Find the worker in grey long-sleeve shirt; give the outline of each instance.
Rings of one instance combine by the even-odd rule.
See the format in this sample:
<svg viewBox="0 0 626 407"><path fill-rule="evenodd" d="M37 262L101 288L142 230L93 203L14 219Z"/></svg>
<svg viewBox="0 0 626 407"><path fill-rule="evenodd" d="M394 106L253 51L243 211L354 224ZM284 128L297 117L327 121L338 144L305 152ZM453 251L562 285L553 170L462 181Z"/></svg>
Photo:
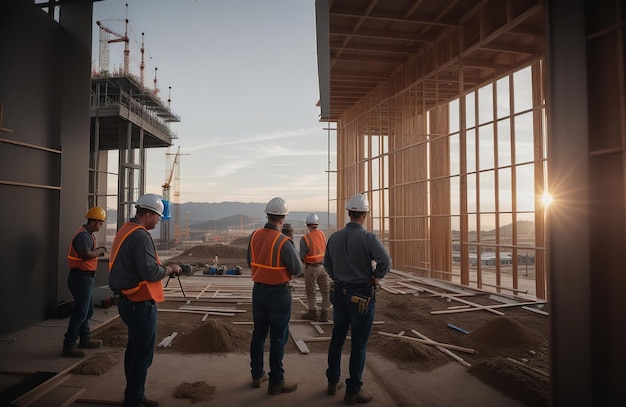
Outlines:
<svg viewBox="0 0 626 407"><path fill-rule="evenodd" d="M155 345L157 325L157 312L156 303L164 300L163 286L161 280L167 276L181 275L181 267L176 264L165 266L161 265L151 236L148 231L155 228L164 213L164 205L160 195L145 194L136 201L136 216L121 226L114 239L109 262L109 286L119 296L118 309L120 316L128 328L128 339L124 360L126 383L123 406L128 407L151 407L158 406L158 401L145 398L145 383L148 369L152 363Z"/></svg>
<svg viewBox="0 0 626 407"><path fill-rule="evenodd" d="M331 292L331 300L333 304L334 326L328 352L328 367L326 371L328 381L327 394L334 395L341 386L340 375L340 367L342 351L348 331L351 330L351 348L349 364L349 376L346 380L346 389L344 400L345 404L368 403L373 399L373 395L362 389L362 374L365 364L367 343L373 325L375 310L375 289L379 280L385 276L391 267L391 260L386 250L376 235L366 230L363 225L369 210L369 202L364 194L356 194L346 204L350 221L345 228L334 233L329 237L323 263L325 269L334 282Z"/></svg>

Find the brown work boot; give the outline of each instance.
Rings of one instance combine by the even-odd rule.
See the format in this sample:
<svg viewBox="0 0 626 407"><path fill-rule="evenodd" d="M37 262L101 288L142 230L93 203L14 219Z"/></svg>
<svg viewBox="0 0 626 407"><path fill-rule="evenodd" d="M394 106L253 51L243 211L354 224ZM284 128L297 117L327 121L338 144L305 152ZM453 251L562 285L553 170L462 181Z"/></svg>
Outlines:
<svg viewBox="0 0 626 407"><path fill-rule="evenodd" d="M257 378L253 378L251 383L251 387L255 388L259 388L260 387L262 382L264 382L268 380L268 376L267 375L263 375L262 377Z"/></svg>
<svg viewBox="0 0 626 407"><path fill-rule="evenodd" d="M343 383L340 381L339 381L335 383L328 382L327 390L327 394L332 395L336 395L337 391L341 388Z"/></svg>
<svg viewBox="0 0 626 407"><path fill-rule="evenodd" d="M86 356L86 352L82 350L77 349L76 345L73 345L69 346L64 346L62 353L62 356L67 357L74 357L78 358Z"/></svg>
<svg viewBox="0 0 626 407"><path fill-rule="evenodd" d="M282 383L276 384L272 384L270 383L268 387L268 394L275 395L282 393L288 393L292 392L296 390L298 386L296 382L289 382L283 381Z"/></svg>
<svg viewBox="0 0 626 407"><path fill-rule="evenodd" d="M96 339L88 339L82 340L82 338L79 342L79 347L82 348L98 348L102 346L103 344L102 340Z"/></svg>
<svg viewBox="0 0 626 407"><path fill-rule="evenodd" d="M151 400L144 397L142 401L142 405L145 407L157 407L159 406L159 402L155 400Z"/></svg>
<svg viewBox="0 0 626 407"><path fill-rule="evenodd" d="M303 312L301 316L301 318L307 320L318 321L318 317L317 310L310 310L310 308L307 312Z"/></svg>
<svg viewBox="0 0 626 407"><path fill-rule="evenodd" d="M344 398L344 403L347 404L368 403L373 400L373 395L361 389L358 393L350 393L346 392Z"/></svg>
<svg viewBox="0 0 626 407"><path fill-rule="evenodd" d="M319 322L328 322L328 318L329 312L328 310L321 310L320 313Z"/></svg>

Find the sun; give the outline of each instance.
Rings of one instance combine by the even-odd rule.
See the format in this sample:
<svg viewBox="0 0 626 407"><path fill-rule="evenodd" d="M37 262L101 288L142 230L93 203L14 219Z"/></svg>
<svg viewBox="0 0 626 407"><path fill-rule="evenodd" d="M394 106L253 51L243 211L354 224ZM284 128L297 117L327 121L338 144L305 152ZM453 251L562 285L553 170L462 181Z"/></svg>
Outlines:
<svg viewBox="0 0 626 407"><path fill-rule="evenodd" d="M542 202L544 207L548 207L552 204L553 200L553 197L548 192L544 192L544 193L541 198L541 202Z"/></svg>

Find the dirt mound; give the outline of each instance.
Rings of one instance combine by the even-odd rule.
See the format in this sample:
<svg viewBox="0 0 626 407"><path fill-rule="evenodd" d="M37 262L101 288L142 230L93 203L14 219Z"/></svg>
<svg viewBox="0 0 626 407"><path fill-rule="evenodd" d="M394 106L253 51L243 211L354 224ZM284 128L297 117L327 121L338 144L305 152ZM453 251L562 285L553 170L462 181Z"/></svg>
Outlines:
<svg viewBox="0 0 626 407"><path fill-rule="evenodd" d="M389 359L402 363L397 366L410 370L429 371L449 363L449 359L439 351L430 346L406 339L383 337L372 341L372 351L373 351Z"/></svg>
<svg viewBox="0 0 626 407"><path fill-rule="evenodd" d="M244 262L247 257L247 247L238 247L230 245L212 244L210 245L201 245L195 246L186 250L177 256L172 258L167 262L181 264L187 263L194 264L212 264L216 255L219 258L220 264L228 259L231 263L233 259L238 259Z"/></svg>
<svg viewBox="0 0 626 407"><path fill-rule="evenodd" d="M232 322L225 322L217 320L209 320L207 323L195 329L182 337L173 344L175 350L182 353L222 353L235 352L239 353L248 351L251 337L244 329L233 325Z"/></svg>
<svg viewBox="0 0 626 407"><path fill-rule="evenodd" d="M482 343L499 346L512 346L528 344L530 345L537 344L537 333L517 321L507 317L497 317L468 334L466 338L471 342Z"/></svg>
<svg viewBox="0 0 626 407"><path fill-rule="evenodd" d="M190 399L192 403L209 400L214 393L215 395L216 387L214 386L209 386L206 382L200 381L193 383L183 382L177 387L174 393L174 398L185 398Z"/></svg>
<svg viewBox="0 0 626 407"><path fill-rule="evenodd" d="M503 359L493 359L476 364L469 368L468 372L482 381L499 390L504 394L522 402L527 405L540 407L545 406L549 406L549 394L546 390L549 386L549 379L524 368L512 364Z"/></svg>
<svg viewBox="0 0 626 407"><path fill-rule="evenodd" d="M99 353L91 357L72 369L72 373L84 375L102 375L121 360L120 352L111 351L113 352L107 352Z"/></svg>
<svg viewBox="0 0 626 407"><path fill-rule="evenodd" d="M230 242L230 245L233 246L242 247L247 248L250 238L249 236L243 236L245 237L240 237L236 238Z"/></svg>

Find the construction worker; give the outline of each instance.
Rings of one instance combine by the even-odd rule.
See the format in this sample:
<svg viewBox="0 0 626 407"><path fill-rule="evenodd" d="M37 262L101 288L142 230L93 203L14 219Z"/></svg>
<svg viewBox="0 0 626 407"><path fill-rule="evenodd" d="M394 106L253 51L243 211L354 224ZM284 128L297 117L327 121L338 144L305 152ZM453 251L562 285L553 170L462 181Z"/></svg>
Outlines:
<svg viewBox="0 0 626 407"><path fill-rule="evenodd" d="M307 228L307 233L300 239L300 256L304 266L305 289L306 293L308 311L302 314L302 319L324 322L328 322L328 317L331 304L329 298L331 279L325 271L322 264L324 256L326 244L326 237L323 231L318 229L319 223L319 217L314 213L309 213L306 217L305 221ZM316 297L317 286L321 294L321 310L318 316Z"/></svg>
<svg viewBox="0 0 626 407"><path fill-rule="evenodd" d="M291 393L297 389L297 382L285 382L283 363L284 349L289 337L289 322L291 314L291 288L289 284L290 279L301 272L301 265L294 246L289 242L289 238L280 232L288 211L287 203L281 198L277 197L270 200L266 206L267 222L263 228L254 231L250 237L247 254L247 259L254 282L252 296L253 320L254 326L250 348L252 387L258 388L266 378L264 367L264 354L265 342L268 332L270 336L268 394Z"/></svg>
<svg viewBox="0 0 626 407"><path fill-rule="evenodd" d="M282 228L282 229L281 233L285 235L289 238L291 242L294 246L295 248L295 244L293 240L293 228L291 224L289 223L285 223Z"/></svg>
<svg viewBox="0 0 626 407"><path fill-rule="evenodd" d="M334 233L329 237L323 263L325 269L334 282L331 291L334 325L328 352L328 367L326 371L328 381L327 394L335 395L340 386L340 366L343 346L349 329L351 333L351 348L349 362L349 378L345 380L347 386L344 398L345 404L368 403L373 399L373 395L362 389L362 373L365 365L367 341L370 335L375 313L375 289L391 267L391 260L386 250L376 235L366 230L363 226L370 207L366 195L358 194L349 199L346 205L350 221L344 228Z"/></svg>
<svg viewBox="0 0 626 407"><path fill-rule="evenodd" d="M161 280L165 277L180 275L183 269L177 264L165 266L161 264L152 238L148 231L154 229L163 215L164 206L160 195L145 194L136 201L136 215L120 227L114 238L109 261L109 286L119 298L118 305L119 314L128 328L128 339L124 361L126 384L123 406L130 407L146 406L148 407L159 406L157 401L146 399L144 394L147 371L152 363L156 339L157 317L157 308L155 303L164 301L164 294Z"/></svg>
<svg viewBox="0 0 626 407"><path fill-rule="evenodd" d="M97 247L96 238L94 233L99 231L102 226L106 221L106 211L97 206L89 209L85 216L87 223L81 226L74 235L70 244L67 257L70 270L67 281L68 287L74 299L74 303L63 345L62 355L68 357L86 357L85 351L76 348L76 342L80 337L79 348L97 348L102 346L102 341L91 339L89 320L93 315L94 308L93 303L93 290L98 260L97 258L104 255L107 251L105 247Z"/></svg>

